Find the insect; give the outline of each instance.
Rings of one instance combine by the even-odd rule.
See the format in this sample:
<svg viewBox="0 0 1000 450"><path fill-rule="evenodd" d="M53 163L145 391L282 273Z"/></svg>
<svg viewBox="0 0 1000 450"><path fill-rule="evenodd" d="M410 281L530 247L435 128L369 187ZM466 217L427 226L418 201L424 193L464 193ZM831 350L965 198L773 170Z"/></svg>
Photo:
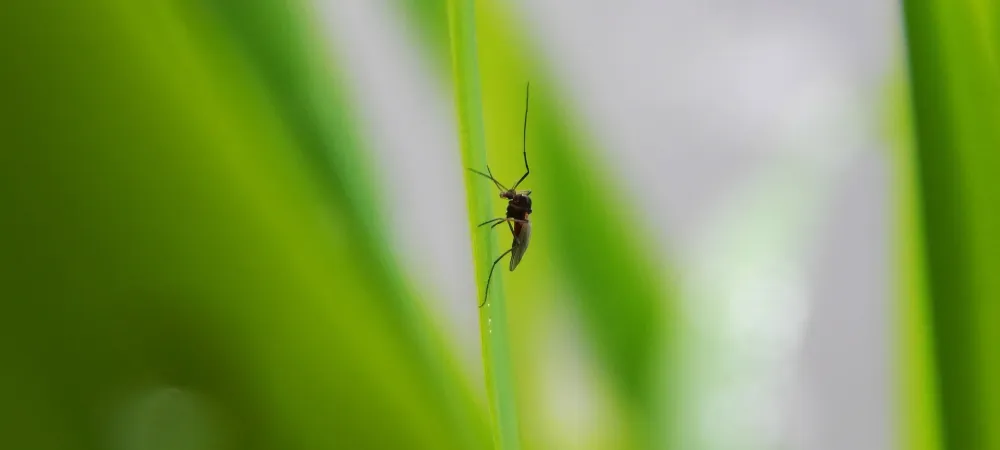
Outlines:
<svg viewBox="0 0 1000 450"><path fill-rule="evenodd" d="M467 169L491 180L499 190L500 197L508 200L507 208L505 217L491 219L480 224L476 227L490 225L491 230L502 223L506 222L513 236L511 248L504 252L494 261L489 274L481 307L486 304L491 278L496 266L504 256L510 255L509 270L513 272L522 259L530 241L531 227L529 216L532 211L531 190L518 191L517 187L528 177L530 170L526 154L526 133L530 92L530 82L526 88L525 110L522 140L522 149L526 172L509 190L493 176L487 164L487 174L471 168Z"/></svg>

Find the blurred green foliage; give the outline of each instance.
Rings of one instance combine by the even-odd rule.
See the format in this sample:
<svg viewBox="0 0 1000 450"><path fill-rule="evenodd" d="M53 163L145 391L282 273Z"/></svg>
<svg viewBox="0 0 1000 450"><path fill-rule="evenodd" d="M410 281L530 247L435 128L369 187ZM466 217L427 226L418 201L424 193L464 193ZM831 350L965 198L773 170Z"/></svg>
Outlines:
<svg viewBox="0 0 1000 450"><path fill-rule="evenodd" d="M934 340L926 275L925 233L922 220L914 148L909 86L903 71L891 79L888 91L889 102L888 137L892 145L892 161L894 168L893 192L896 218L893 246L895 253L897 300L897 365L901 370L896 403L900 416L896 430L900 435L901 448L916 450L936 450L941 448L936 373L933 354Z"/></svg>
<svg viewBox="0 0 1000 450"><path fill-rule="evenodd" d="M5 211L0 216L0 324L4 373L0 378L0 421L4 448L156 448L165 436L214 448L483 448L488 440L484 417L454 369L436 331L426 321L383 248L377 216L370 213L372 172L366 168L334 71L306 63L306 52L317 49L294 2L134 2L102 0L83 3L6 2L0 14L1 71L0 192ZM148 408L187 412L175 421L160 421Z"/></svg>
<svg viewBox="0 0 1000 450"><path fill-rule="evenodd" d="M998 24L1000 5L995 1L956 0L904 1L916 144L911 167L915 172L918 188L920 226L912 228L923 232L924 278L912 282L926 285L930 308L926 318L933 341L923 349L935 363L936 383L931 399L936 396L943 448L951 449L1000 449L1000 388L995 381L1000 378L1000 329L996 323L1000 316L1000 210L997 206L1000 190L996 178L1000 170L1000 30ZM912 448L935 448L934 443L923 445L911 437ZM922 437L918 428L906 431Z"/></svg>

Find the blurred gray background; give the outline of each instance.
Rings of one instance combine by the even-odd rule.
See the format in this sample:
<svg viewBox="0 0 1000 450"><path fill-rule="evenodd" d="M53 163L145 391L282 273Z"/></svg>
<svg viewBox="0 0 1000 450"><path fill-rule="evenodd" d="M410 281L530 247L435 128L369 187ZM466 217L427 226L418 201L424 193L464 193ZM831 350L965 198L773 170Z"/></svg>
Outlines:
<svg viewBox="0 0 1000 450"><path fill-rule="evenodd" d="M884 89L899 61L898 4L886 0L796 1L755 0L662 1L516 0L512 5L580 108L580 115L606 153L602 156L640 208L661 249L680 270L684 319L691 332L684 342L683 443L684 449L888 449L894 446L890 245L890 170L880 123L886 106ZM391 223L400 223L393 238L402 258L420 275L414 278L456 343L471 377L482 377L477 311L469 299L476 298L451 91L441 85L399 12L386 0L318 0L319 13L363 108L360 114L384 172ZM441 206L438 215L424 215L428 197ZM586 401L565 405L565 414L579 414Z"/></svg>

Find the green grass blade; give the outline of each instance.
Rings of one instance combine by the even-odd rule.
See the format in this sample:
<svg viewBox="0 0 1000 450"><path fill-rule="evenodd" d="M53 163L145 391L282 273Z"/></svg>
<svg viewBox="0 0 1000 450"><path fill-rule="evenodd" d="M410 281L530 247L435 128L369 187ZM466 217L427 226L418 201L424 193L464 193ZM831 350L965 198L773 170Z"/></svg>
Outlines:
<svg viewBox="0 0 1000 450"><path fill-rule="evenodd" d="M927 266L925 274L931 300L943 439L946 449L1000 449L1000 385L1000 354L995 346L1000 342L1000 327L995 326L1000 313L1000 247L1000 210L997 206L1000 166L1000 25L1000 4L995 1L965 0L914 0L904 2L909 62L917 140L916 169L921 204Z"/></svg>
<svg viewBox="0 0 1000 450"><path fill-rule="evenodd" d="M925 232L922 225L915 150L907 78L901 73L892 78L889 92L888 137L892 143L894 172L893 192L896 222L894 249L897 271L895 283L897 287L897 335L898 399L900 448L912 450L941 450L941 417L938 408L938 389L934 355L935 343L930 300L927 289L925 252L924 245Z"/></svg>
<svg viewBox="0 0 1000 450"><path fill-rule="evenodd" d="M458 119L463 163L468 167L485 170L487 157L478 65L474 0L448 0L448 16ZM480 323L487 392L493 417L494 439L498 449L519 449L518 428L506 313L505 294L501 276L492 277L489 300L480 310ZM473 245L478 284L482 293L486 288L488 274L494 260L499 254L494 233L487 227L475 229L475 225L496 216L490 203L495 194L494 185L486 179L470 173L466 178L470 216L470 225L473 229ZM498 265L498 273L505 268Z"/></svg>

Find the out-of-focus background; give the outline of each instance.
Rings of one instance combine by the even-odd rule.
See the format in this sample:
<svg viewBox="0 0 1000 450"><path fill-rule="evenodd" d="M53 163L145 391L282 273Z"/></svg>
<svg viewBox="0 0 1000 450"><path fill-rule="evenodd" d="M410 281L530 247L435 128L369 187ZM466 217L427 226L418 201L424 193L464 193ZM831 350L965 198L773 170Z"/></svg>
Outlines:
<svg viewBox="0 0 1000 450"><path fill-rule="evenodd" d="M413 448L773 450L1000 449L1000 352L1000 301L1000 208L995 208L1000 160L999 1L817 1L367 0L153 1L93 0L89 2L9 2L0 8L0 426L0 449L234 449ZM485 260L511 241L507 228L478 229L486 185L496 217L506 206L488 181L465 170L469 160L485 158L494 176L509 186L523 174L522 131L527 83L532 91L524 141L532 172L521 188L533 190L532 243L515 272L499 264L489 304L482 308ZM479 112L485 131L481 148L475 139Z"/></svg>

